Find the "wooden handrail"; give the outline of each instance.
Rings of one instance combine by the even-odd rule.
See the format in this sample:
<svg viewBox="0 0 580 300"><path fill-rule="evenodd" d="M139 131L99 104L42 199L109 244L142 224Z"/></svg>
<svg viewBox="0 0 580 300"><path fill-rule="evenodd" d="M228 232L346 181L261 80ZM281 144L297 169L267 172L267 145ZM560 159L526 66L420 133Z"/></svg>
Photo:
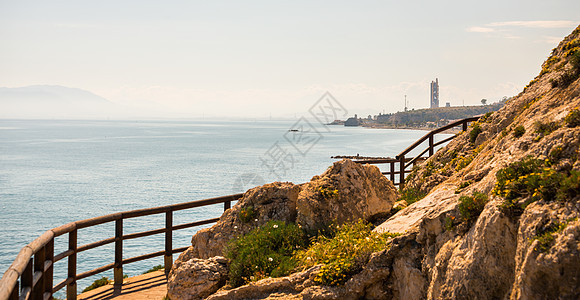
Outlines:
<svg viewBox="0 0 580 300"><path fill-rule="evenodd" d="M393 184L399 186L400 189L404 188L406 174L412 172L408 169L411 165L415 165L420 160L426 159L435 153L435 147L450 141L455 138L455 135L444 139L444 140L436 142L434 140L435 135L458 126L462 126L462 130L466 132L469 122L477 121L482 116L474 116L453 122L442 127L430 131L416 141L397 155L395 158L353 160L358 163L381 164L389 164L389 172L381 172L385 175L388 175ZM420 153L414 157L406 157L406 155L426 141L429 141L429 146ZM422 156L428 152L428 156L426 157ZM394 169L397 164L398 166L398 170ZM396 181L396 175L398 175L398 181Z"/></svg>
<svg viewBox="0 0 580 300"><path fill-rule="evenodd" d="M172 231L218 222L219 218L215 218L177 225L173 225L173 212L188 209L216 204L224 203L224 210L231 207L231 202L239 199L244 195L240 193L232 195L163 206L116 213L69 223L47 231L26 246L21 250L12 264L0 279L0 300L33 299L51 299L52 294L67 286L67 299L76 299L77 293L76 281L112 269L114 270L114 275L115 284L122 284L122 271L123 265L163 255L166 274L170 271L173 262L172 255L185 251L188 247L173 248L172 237ZM103 246L115 242L115 262L81 273L77 275L77 254L87 250ZM165 246L163 250L135 257L123 259L122 244L123 240L139 238L157 234L165 234ZM166 214L165 228L123 235L123 220L126 219L146 216L156 214ZM102 240L79 246L77 242L78 229L94 226L115 221L115 236ZM66 279L53 287L53 273L54 263L68 257L68 274ZM68 249L54 256L54 238L68 233Z"/></svg>
<svg viewBox="0 0 580 300"><path fill-rule="evenodd" d="M408 147L396 156L396 158L406 155L408 153L418 146L426 140L431 136L431 137L438 133L440 133L446 130L451 129L460 125L463 125L465 126L462 128L465 130L467 126L463 124L467 124L469 122L477 121L480 117L481 116L477 116L468 118L456 121L442 127L433 130L429 132L422 137L414 143Z"/></svg>

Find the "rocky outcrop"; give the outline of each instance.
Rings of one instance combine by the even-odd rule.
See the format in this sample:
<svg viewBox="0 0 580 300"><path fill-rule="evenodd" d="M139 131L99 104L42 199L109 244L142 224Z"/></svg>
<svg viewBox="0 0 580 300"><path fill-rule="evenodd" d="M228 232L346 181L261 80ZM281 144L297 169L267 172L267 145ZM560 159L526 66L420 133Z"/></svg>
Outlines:
<svg viewBox="0 0 580 300"><path fill-rule="evenodd" d="M370 165L361 165L349 160L344 160L336 163L320 176L316 176L308 183L304 185L297 200L297 222L306 230L312 232L326 228L332 222L340 224L361 219L373 221L388 214L392 208L394 203L398 197L398 192L392 183L383 176L377 167Z"/></svg>
<svg viewBox="0 0 580 300"><path fill-rule="evenodd" d="M287 222L295 222L297 213L296 208L296 202L300 191L300 187L288 182L276 182L248 190L240 200L231 208L224 212L220 219L214 226L198 231L192 238L192 246L182 254L178 260L188 260L192 258L209 258L215 256L223 255L224 249L229 241L234 237L246 234L255 228L265 224L271 220L277 220Z"/></svg>
<svg viewBox="0 0 580 300"><path fill-rule="evenodd" d="M365 219L371 221L389 213L399 194L392 183L384 177L376 166L357 164L347 159L335 163L324 173L301 185L277 182L268 184L248 190L240 200L223 214L215 225L210 228L200 230L192 238L192 246L179 256L172 270L176 272L170 279L169 289L173 300L184 299L186 287L192 284L181 284L180 281L189 281L185 277L190 276L186 269L194 266L190 262L194 259L224 255L224 251L229 241L237 236L243 235L271 220L277 220L287 222L296 222L306 230L314 233L319 229L331 223L339 225L352 220ZM269 283L272 288L283 283L274 280ZM180 291L171 291L175 287ZM192 295L197 292L191 290Z"/></svg>
<svg viewBox="0 0 580 300"><path fill-rule="evenodd" d="M203 299L216 292L220 287L224 285L228 276L227 261L224 257L214 257L209 259L199 259L195 258L185 261L179 261L175 263L169 275L168 282L168 297L171 299L186 299L190 300ZM179 277L181 280L174 280Z"/></svg>
<svg viewBox="0 0 580 300"><path fill-rule="evenodd" d="M578 299L580 294L580 222L578 218L579 212L578 207L563 206L555 204L543 205L539 203L534 203L525 211L520 220L517 245L517 254L515 258L516 267L514 276L515 280L511 293L513 299L529 299L541 296L546 299ZM565 222L569 220L566 227L555 238L554 244L547 252L538 252L540 242L535 239L537 231L549 224Z"/></svg>

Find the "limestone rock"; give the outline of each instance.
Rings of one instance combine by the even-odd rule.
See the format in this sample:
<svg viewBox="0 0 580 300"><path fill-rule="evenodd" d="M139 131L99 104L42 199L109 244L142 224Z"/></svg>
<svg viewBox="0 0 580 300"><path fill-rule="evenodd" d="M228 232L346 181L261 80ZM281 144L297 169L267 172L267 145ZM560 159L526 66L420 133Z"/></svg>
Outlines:
<svg viewBox="0 0 580 300"><path fill-rule="evenodd" d="M517 265L514 276L515 280L511 295L511 299L529 299L533 298L548 299L580 299L580 222L578 218L579 211L577 207L567 206L563 207L557 204L545 205L534 203L523 214L520 221L521 225L518 234L517 254L515 261ZM562 232L554 233L554 241L545 252L538 250L539 241L535 239L538 232L548 225L555 223L568 223Z"/></svg>
<svg viewBox="0 0 580 300"><path fill-rule="evenodd" d="M195 258L185 261L176 262L169 275L168 286L168 295L171 300L188 300L203 299L214 293L224 285L228 276L227 261L224 257L218 256L207 259L199 259ZM180 278L180 280L173 280L176 278Z"/></svg>
<svg viewBox="0 0 580 300"><path fill-rule="evenodd" d="M298 212L297 221L305 230L313 232L324 228L331 223L342 224L346 222L361 219L372 221L389 213L398 197L398 192L393 183L386 179L376 166L359 164L348 160L342 160L333 164L326 172L319 176L315 176L309 183L305 184L297 199L297 208Z"/></svg>
<svg viewBox="0 0 580 300"><path fill-rule="evenodd" d="M271 220L278 220L286 222L294 222L296 218L296 201L301 187L287 182L276 182L248 190L240 200L231 208L226 211L215 225L210 228L203 229L197 232L192 238L192 246L182 254L178 260L187 260L191 258L207 258L220 255L224 255L223 251L229 241L234 237L246 234L253 229L265 224Z"/></svg>

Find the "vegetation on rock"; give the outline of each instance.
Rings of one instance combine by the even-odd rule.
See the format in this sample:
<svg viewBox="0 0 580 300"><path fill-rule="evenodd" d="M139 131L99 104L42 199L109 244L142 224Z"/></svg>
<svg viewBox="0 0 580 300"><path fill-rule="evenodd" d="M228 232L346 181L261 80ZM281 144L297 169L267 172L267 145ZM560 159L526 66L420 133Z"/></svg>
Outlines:
<svg viewBox="0 0 580 300"><path fill-rule="evenodd" d="M553 245L555 238L555 234L560 233L566 228L569 222L577 220L577 218L573 218L562 222L555 222L548 225L542 228L537 230L537 236L533 239L539 242L537 246L534 250L541 252L547 252Z"/></svg>
<svg viewBox="0 0 580 300"><path fill-rule="evenodd" d="M226 250L226 257L230 259L229 272L230 284L235 287L270 276L277 277L287 275L294 269L295 265L291 258L295 250L303 248L307 245L307 241L303 232L298 226L292 223L286 223L279 221L270 221L265 225L255 229L245 235L231 241Z"/></svg>
<svg viewBox="0 0 580 300"><path fill-rule="evenodd" d="M84 293L102 286L108 285L111 280L107 277L104 276L96 280L90 285L81 291Z"/></svg>
<svg viewBox="0 0 580 300"><path fill-rule="evenodd" d="M404 189L400 190L401 194L399 201L403 200L407 202L407 206L421 199L426 196L427 193L425 192L412 187L405 187Z"/></svg>
<svg viewBox="0 0 580 300"><path fill-rule="evenodd" d="M514 137L518 138L524 135L526 130L525 129L522 125L516 126L513 132Z"/></svg>
<svg viewBox="0 0 580 300"><path fill-rule="evenodd" d="M339 285L345 282L351 275L360 271L360 270L368 260L371 253L385 249L389 238L397 235L389 234L381 234L372 232L371 225L360 219L358 222L337 226L336 231L331 237L324 236L320 236L316 238L311 246L304 250L299 251L293 256L301 270L319 264L323 264L321 269L314 279L314 281L324 285Z"/></svg>
<svg viewBox="0 0 580 300"><path fill-rule="evenodd" d="M558 172L549 166L553 164L548 158L544 161L533 158L529 156L520 161L515 162L500 170L496 174L497 182L495 187L493 193L505 198L502 207L513 214L518 215L531 203L542 199L546 201L551 201L555 200L562 201L572 200L579 194L580 190L579 172L574 170ZM518 200L523 199L523 202Z"/></svg>
<svg viewBox="0 0 580 300"><path fill-rule="evenodd" d="M485 206L488 201L487 195L479 192L475 192L470 196L461 196L459 199L458 210L463 221L468 224L472 224L478 217L483 210Z"/></svg>
<svg viewBox="0 0 580 300"><path fill-rule="evenodd" d="M153 267L142 273L145 274L157 271L162 270L165 268L164 265L157 265Z"/></svg>
<svg viewBox="0 0 580 300"><path fill-rule="evenodd" d="M249 222L253 219L256 213L255 212L253 206L248 206L248 207L241 208L238 216L240 220L244 223L248 223Z"/></svg>
<svg viewBox="0 0 580 300"><path fill-rule="evenodd" d="M568 127L575 127L580 126L580 111L578 108L574 108L576 109L571 110L569 114L566 116L564 120Z"/></svg>
<svg viewBox="0 0 580 300"><path fill-rule="evenodd" d="M478 123L479 122L473 122L472 126L472 130L469 133L469 140L471 143L475 143L476 140L478 135L483 131Z"/></svg>

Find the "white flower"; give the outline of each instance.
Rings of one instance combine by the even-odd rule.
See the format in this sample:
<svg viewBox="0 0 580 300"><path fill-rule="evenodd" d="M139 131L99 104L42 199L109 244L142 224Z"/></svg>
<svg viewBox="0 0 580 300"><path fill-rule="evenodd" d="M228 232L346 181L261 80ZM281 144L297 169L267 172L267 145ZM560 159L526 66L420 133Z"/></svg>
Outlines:
<svg viewBox="0 0 580 300"><path fill-rule="evenodd" d="M255 222L259 221L257 220L259 219L255 219Z"/></svg>
<svg viewBox="0 0 580 300"><path fill-rule="evenodd" d="M272 228L278 228L278 225L276 224L272 226L274 227Z"/></svg>
<svg viewBox="0 0 580 300"><path fill-rule="evenodd" d="M308 257L305 259L310 260L311 260L311 257Z"/></svg>
<svg viewBox="0 0 580 300"><path fill-rule="evenodd" d="M273 258L269 257L268 259L270 262L273 261Z"/></svg>
<svg viewBox="0 0 580 300"><path fill-rule="evenodd" d="M235 226L234 225L234 229L237 229L239 227Z"/></svg>

